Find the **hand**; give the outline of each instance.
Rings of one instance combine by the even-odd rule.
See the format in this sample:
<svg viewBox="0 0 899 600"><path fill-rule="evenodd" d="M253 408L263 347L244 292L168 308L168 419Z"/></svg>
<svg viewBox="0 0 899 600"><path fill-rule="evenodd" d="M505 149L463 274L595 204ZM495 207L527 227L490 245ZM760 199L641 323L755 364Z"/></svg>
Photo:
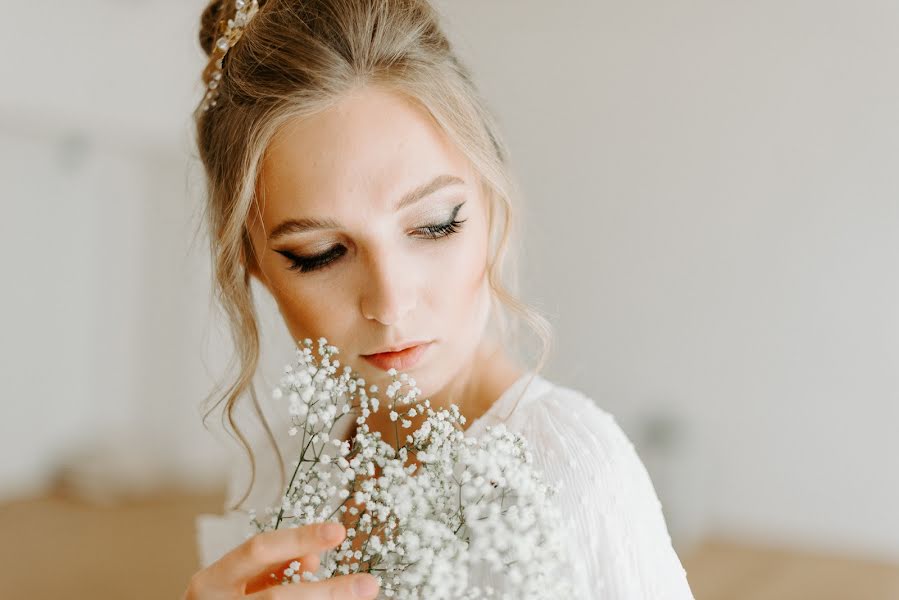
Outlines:
<svg viewBox="0 0 899 600"><path fill-rule="evenodd" d="M244 598L260 600L373 600L378 594L378 583L375 577L366 573L361 573L332 577L322 581L281 584L281 573L296 559L301 565L299 572L314 571L320 566L319 554L343 541L347 531L344 526L334 523L318 523L295 528L280 529L257 534L235 548L207 567L198 571L192 577L182 600L230 600Z"/></svg>

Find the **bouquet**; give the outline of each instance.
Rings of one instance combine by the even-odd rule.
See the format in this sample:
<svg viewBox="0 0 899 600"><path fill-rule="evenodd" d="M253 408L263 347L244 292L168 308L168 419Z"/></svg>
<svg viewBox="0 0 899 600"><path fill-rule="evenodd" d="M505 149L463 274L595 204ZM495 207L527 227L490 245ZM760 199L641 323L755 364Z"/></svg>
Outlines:
<svg viewBox="0 0 899 600"><path fill-rule="evenodd" d="M551 500L559 488L542 482L525 439L500 425L488 427L480 440L466 437L460 426L466 422L455 404L448 409L434 410L407 374L387 371L392 380L380 400L377 385L365 386L365 380L335 359L338 349L320 337L316 359L310 338L297 347L297 364L289 365L272 395L275 400L286 398L291 421L290 435L300 437L299 456L280 506L266 508L267 519L261 519L250 509L250 521L256 532L328 521L345 523L348 535L338 547L325 553L316 572L302 571L296 560L284 571L280 583L321 580L338 574L367 572L379 578L381 598L417 600L504 598L528 599L573 597L568 576L575 565L566 560L561 535L561 516ZM367 418L384 409L395 426L391 441L368 428ZM339 419L355 417L356 434L346 441L331 436ZM411 417L427 415L421 426L413 431ZM503 584L493 588L488 582L500 577Z"/></svg>

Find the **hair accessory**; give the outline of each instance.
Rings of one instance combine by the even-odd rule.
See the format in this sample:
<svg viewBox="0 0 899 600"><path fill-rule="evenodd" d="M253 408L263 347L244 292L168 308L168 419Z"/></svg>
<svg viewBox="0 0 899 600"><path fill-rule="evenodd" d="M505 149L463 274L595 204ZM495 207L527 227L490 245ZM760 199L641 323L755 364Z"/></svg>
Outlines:
<svg viewBox="0 0 899 600"><path fill-rule="evenodd" d="M235 0L236 11L234 18L228 19L226 24L220 21L219 27L223 29L221 35L217 40L212 54L215 58L214 65L208 76L207 91L200 108L204 112L216 105L217 89L222 78L223 60L229 49L234 46L241 37L246 26L259 10L258 0Z"/></svg>

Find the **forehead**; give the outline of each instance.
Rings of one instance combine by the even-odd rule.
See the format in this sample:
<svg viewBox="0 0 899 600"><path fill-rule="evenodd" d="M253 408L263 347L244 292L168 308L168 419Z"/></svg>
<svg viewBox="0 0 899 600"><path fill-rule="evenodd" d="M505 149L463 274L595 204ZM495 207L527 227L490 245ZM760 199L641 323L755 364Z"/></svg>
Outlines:
<svg viewBox="0 0 899 600"><path fill-rule="evenodd" d="M342 99L338 104L311 117L290 121L275 135L264 157L260 183L265 199L264 211L269 218L276 218L301 211L321 214L349 208L357 210L364 207L385 208L394 206L403 194L443 173L459 176L470 185L473 181L469 161L451 142L423 108L399 94L375 88L363 88Z"/></svg>

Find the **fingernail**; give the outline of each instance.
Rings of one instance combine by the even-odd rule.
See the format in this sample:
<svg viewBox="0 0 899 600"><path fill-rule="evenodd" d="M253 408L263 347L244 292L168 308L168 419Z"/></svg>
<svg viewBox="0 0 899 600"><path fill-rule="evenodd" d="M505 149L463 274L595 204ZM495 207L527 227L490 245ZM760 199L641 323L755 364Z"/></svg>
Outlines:
<svg viewBox="0 0 899 600"><path fill-rule="evenodd" d="M364 574L357 576L353 582L353 590L357 598L372 598L378 589L377 579L373 576L368 574Z"/></svg>
<svg viewBox="0 0 899 600"><path fill-rule="evenodd" d="M336 523L325 523L319 529L319 533L322 539L326 541L330 541L335 540L343 534L343 526Z"/></svg>

